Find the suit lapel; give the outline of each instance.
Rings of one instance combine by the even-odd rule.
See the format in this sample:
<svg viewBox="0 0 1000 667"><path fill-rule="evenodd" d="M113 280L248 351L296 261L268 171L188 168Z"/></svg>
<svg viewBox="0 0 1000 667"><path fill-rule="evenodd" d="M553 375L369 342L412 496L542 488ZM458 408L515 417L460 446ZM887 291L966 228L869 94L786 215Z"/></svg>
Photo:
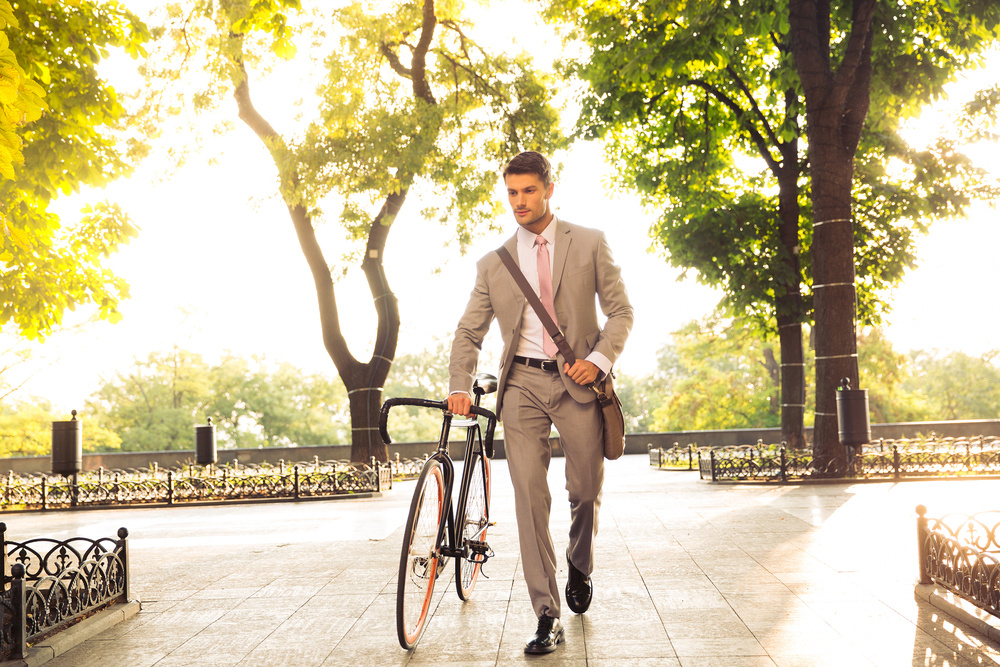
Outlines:
<svg viewBox="0 0 1000 667"><path fill-rule="evenodd" d="M526 299L520 289L510 272L500 263L506 278L506 283L510 289L515 302L522 310ZM503 245L511 255L516 265L520 268L519 256L517 244L517 234L508 239Z"/></svg>
<svg viewBox="0 0 1000 667"><path fill-rule="evenodd" d="M553 269L553 296L558 294L561 278L564 272L572 240L572 235L569 229L560 219L556 218L557 230L555 248L555 255Z"/></svg>

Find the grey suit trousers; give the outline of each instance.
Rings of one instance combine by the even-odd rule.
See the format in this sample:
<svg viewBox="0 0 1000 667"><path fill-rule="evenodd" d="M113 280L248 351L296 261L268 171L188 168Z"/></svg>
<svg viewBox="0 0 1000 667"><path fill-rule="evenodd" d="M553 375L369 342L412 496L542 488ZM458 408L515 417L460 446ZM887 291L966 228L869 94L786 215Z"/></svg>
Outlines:
<svg viewBox="0 0 1000 667"><path fill-rule="evenodd" d="M515 507L520 545L522 568L536 616L560 617L560 587L556 577L558 562L549 528L551 497L547 477L551 453L549 438L551 424L558 430L565 457L567 490L569 495L571 523L566 556L578 570L589 576L593 569L594 539L597 533L604 469L600 414L597 402L580 403L569 394L559 373L515 365L510 370L503 408L504 442L509 469L515 492Z"/></svg>

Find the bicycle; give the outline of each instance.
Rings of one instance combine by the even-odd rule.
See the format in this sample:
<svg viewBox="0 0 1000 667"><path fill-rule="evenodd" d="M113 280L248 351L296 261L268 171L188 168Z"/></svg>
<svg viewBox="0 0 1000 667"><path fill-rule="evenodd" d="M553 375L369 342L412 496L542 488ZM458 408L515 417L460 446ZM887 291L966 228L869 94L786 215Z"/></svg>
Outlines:
<svg viewBox="0 0 1000 667"><path fill-rule="evenodd" d="M456 587L459 598L465 601L470 598L484 563L494 555L484 538L489 525L490 481L490 459L493 454L493 439L497 418L494 413L479 406L482 396L496 391L498 381L491 375L479 374L473 388L474 402L471 419L454 420L446 401L412 398L391 398L385 401L380 412L379 429L385 445L391 444L387 428L389 410L397 406L414 406L440 409L444 411L441 431L436 450L426 461L417 481L405 526L397 582L397 633L400 645L409 651L417 644L429 618L434 588L448 557L456 558ZM452 497L455 469L448 452L450 430L452 426L466 427L466 445L457 503L453 512ZM476 416L483 416L487 419L485 441Z"/></svg>

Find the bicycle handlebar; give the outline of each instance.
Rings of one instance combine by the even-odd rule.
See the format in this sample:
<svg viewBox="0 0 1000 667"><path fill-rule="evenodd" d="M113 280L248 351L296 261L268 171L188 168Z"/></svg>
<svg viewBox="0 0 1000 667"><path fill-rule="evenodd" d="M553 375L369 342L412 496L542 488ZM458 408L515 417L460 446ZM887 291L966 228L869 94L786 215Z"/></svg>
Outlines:
<svg viewBox="0 0 1000 667"><path fill-rule="evenodd" d="M387 428L388 413L392 407L401 406L412 406L432 408L447 411L447 401L439 401L417 398L389 398L384 402L380 411L378 428L384 443L387 445L392 444ZM471 414L486 417L487 421L486 441L492 444L493 435L497 420L496 415L490 410L477 406L470 406Z"/></svg>

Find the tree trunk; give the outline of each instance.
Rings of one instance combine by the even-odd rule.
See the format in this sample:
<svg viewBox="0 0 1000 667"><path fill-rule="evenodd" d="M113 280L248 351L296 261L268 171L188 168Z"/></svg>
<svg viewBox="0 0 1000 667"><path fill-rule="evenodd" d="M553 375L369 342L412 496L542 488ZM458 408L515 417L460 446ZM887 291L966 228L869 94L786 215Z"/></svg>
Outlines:
<svg viewBox="0 0 1000 667"><path fill-rule="evenodd" d="M775 308L780 350L781 421L782 439L791 449L803 449L806 444L804 433L805 384L805 365L802 338L802 324L803 310L800 286L802 275L799 257L800 243L799 239L800 209L798 201L799 189L798 140L782 144L782 165L778 172L779 190L779 237L784 250L784 262L789 279L783 292L776 297Z"/></svg>
<svg viewBox="0 0 1000 667"><path fill-rule="evenodd" d="M852 23L841 61L835 71L831 66L831 25L830 0L790 0L789 9L793 54L805 96L814 222L812 252L816 355L816 415L813 446L813 455L818 475L843 476L847 470L847 453L839 443L836 409L836 389L842 378L849 378L857 388L858 368L856 333L856 308L851 199L854 157L868 108L871 72L872 20L876 0L855 0L852 6Z"/></svg>

